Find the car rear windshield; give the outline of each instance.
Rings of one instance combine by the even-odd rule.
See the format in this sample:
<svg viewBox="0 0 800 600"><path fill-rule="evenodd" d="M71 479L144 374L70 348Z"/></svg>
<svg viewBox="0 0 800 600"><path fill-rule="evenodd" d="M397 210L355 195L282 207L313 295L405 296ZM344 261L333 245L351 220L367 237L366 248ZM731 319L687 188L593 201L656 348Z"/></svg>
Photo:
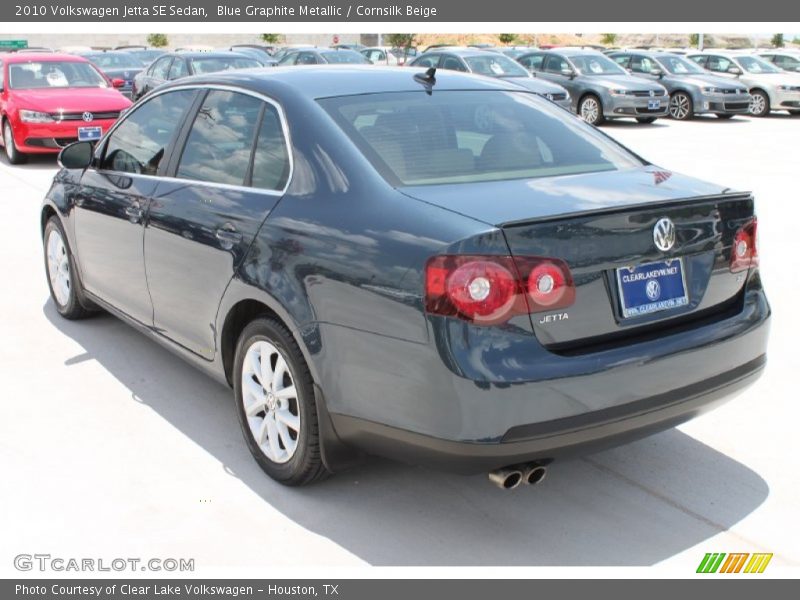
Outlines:
<svg viewBox="0 0 800 600"><path fill-rule="evenodd" d="M89 62L65 61L43 61L41 62L29 62L9 65L9 88L14 89L80 88L108 87L108 83L100 73Z"/></svg>
<svg viewBox="0 0 800 600"><path fill-rule="evenodd" d="M318 101L384 177L394 185L424 185L494 181L607 171L641 166L642 162L622 147L562 109L531 93L489 90L485 91L402 92L328 98Z"/></svg>
<svg viewBox="0 0 800 600"><path fill-rule="evenodd" d="M494 77L529 77L530 73L518 63L502 54L492 55L469 56L464 59L473 73Z"/></svg>
<svg viewBox="0 0 800 600"><path fill-rule="evenodd" d="M195 74L201 74L212 73L229 70L256 68L262 66L258 61L249 58L232 56L234 57L205 57L191 59Z"/></svg>

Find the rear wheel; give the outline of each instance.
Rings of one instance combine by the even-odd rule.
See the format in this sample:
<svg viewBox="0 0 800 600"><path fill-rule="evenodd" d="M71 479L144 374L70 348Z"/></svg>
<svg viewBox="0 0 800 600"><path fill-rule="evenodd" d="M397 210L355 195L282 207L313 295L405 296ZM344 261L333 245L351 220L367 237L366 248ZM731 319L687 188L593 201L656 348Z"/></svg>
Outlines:
<svg viewBox="0 0 800 600"><path fill-rule="evenodd" d="M46 224L44 238L45 263L51 297L59 314L64 317L71 320L85 318L93 312L81 305L79 293L80 281L74 266L73 258L61 224L57 217L51 217Z"/></svg>
<svg viewBox="0 0 800 600"><path fill-rule="evenodd" d="M658 117L638 117L637 116L636 121L642 124L650 124L656 121Z"/></svg>
<svg viewBox="0 0 800 600"><path fill-rule="evenodd" d="M601 125L605 120L603 113L602 105L600 99L596 96L592 94L588 94L579 101L578 112L579 116L592 125Z"/></svg>
<svg viewBox="0 0 800 600"><path fill-rule="evenodd" d="M258 464L271 477L282 484L296 486L305 485L323 478L328 474L322 460L313 382L309 369L293 336L280 322L269 318L258 318L246 326L238 341L234 367L234 389L239 420L248 448Z"/></svg>
<svg viewBox="0 0 800 600"><path fill-rule="evenodd" d="M16 165L26 162L27 156L18 150L13 136L13 132L9 122L5 121L3 128L3 142L6 155L9 163Z"/></svg>
<svg viewBox="0 0 800 600"><path fill-rule="evenodd" d="M678 120L687 120L692 119L694 115L693 108L693 102L690 96L683 92L677 92L671 96L669 102L669 113L672 118Z"/></svg>
<svg viewBox="0 0 800 600"><path fill-rule="evenodd" d="M749 108L751 116L762 117L767 116L770 111L770 103L769 98L766 93L760 90L751 91L751 100Z"/></svg>

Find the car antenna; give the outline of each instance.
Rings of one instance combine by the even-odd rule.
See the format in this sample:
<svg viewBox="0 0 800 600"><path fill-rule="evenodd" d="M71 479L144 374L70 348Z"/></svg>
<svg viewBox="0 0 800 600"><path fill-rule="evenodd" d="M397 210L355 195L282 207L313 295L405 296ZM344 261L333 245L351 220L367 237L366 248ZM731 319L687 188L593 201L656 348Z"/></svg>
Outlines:
<svg viewBox="0 0 800 600"><path fill-rule="evenodd" d="M424 85L429 96L432 92L432 87L436 82L435 73L436 75L436 67L431 67L426 70L424 74L420 73L416 73L414 76L414 80Z"/></svg>

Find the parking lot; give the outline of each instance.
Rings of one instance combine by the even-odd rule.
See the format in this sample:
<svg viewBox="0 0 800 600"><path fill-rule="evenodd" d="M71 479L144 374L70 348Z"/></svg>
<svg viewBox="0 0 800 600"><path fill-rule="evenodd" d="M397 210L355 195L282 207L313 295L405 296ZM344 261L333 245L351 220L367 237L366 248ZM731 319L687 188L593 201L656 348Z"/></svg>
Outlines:
<svg viewBox="0 0 800 600"><path fill-rule="evenodd" d="M489 484L485 476L461 477L376 459L305 490L285 488L266 477L250 457L240 433L230 392L107 314L80 323L61 320L49 299L42 258L38 216L41 200L56 169L54 158L35 158L27 165L13 167L0 157L0 249L4 258L4 293L0 299L1 359L0 448L4 457L3 499L0 503L0 573L13 576L12 556L22 552L84 557L194 557L198 576L232 573L234 568L364 565L662 565L678 576L691 575L706 552L774 552L769 572L800 565L796 518L799 499L796 374L800 371L796 301L800 294L796 242L800 205L796 202L800 119L775 113L769 118L699 119L687 122L660 120L651 125L615 121L602 129L659 166L756 193L763 275L774 313L768 369L760 381L722 408L678 428L617 449L552 466L543 485L504 492Z"/></svg>

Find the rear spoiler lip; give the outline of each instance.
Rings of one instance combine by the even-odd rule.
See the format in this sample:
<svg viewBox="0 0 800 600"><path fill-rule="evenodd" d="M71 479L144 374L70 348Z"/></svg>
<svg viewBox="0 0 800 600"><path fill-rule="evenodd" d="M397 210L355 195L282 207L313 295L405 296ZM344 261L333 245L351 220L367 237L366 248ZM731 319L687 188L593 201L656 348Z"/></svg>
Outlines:
<svg viewBox="0 0 800 600"><path fill-rule="evenodd" d="M580 211L574 211L559 213L528 219L523 219L499 223L494 226L503 229L549 222L556 220L580 218L586 216L612 214L641 209L665 208L695 202L705 202L715 200L729 201L742 200L754 200L753 192L746 191L731 191L725 190L720 194L675 198L617 206L605 207Z"/></svg>

